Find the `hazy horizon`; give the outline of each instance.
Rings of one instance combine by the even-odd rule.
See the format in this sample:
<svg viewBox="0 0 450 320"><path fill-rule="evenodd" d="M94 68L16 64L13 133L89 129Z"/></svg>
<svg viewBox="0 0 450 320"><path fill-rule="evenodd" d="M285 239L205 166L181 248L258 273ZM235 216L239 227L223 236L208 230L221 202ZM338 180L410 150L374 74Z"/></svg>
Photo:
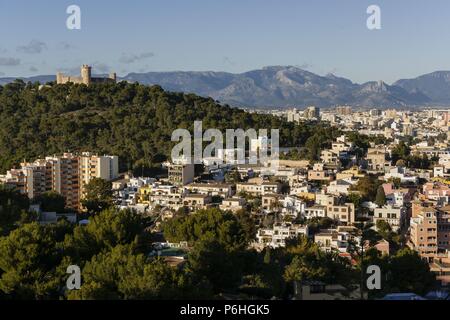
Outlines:
<svg viewBox="0 0 450 320"><path fill-rule="evenodd" d="M218 71L241 73L273 65L293 65L320 75L331 73L358 83L380 80L390 84L399 79L410 78L440 70L450 70L450 61L446 54L450 49L450 44L441 37L450 27L450 2L443 0L436 0L431 4L420 1L352 0L343 2L320 0L316 1L272 0L261 2L257 0L216 2L201 0L187 2L180 0L129 1L126 5L117 2L79 0L75 1L58 1L44 0L37 2L0 0L0 25L2 32L2 42L0 46L0 77L18 77L53 74L59 71L72 74L83 63L93 64L94 72L100 74L114 71L121 76L131 72L170 71ZM67 6L77 4L81 9L81 30L70 30L66 28ZM368 5L377 4L381 9L381 30L369 30L366 25Z"/></svg>
<svg viewBox="0 0 450 320"><path fill-rule="evenodd" d="M399 78L390 83L385 81L382 79L374 79L363 82L358 82L337 73L332 73L332 72L324 74L317 73L301 67L302 66L284 65L273 65L269 66L263 66L256 69L247 70L242 72L232 72L221 70L160 70L138 71L130 71L124 74L116 73L119 78L127 77L130 74L160 73L209 73L207 72L216 73L226 73L235 75L248 73L253 71L262 70L273 67L279 67L288 68L292 67L300 69L324 77L331 74L337 77L345 78L351 81L356 84L363 84L367 82L382 81L390 85L399 80L408 78ZM20 76L10 75L6 75L0 76L0 78L29 78L45 76L56 76L56 72L61 72L65 74L75 76L79 75L81 66L81 64L79 68L71 68L74 70L64 70L68 72L58 70L53 74L49 74L39 73ZM450 72L450 68L449 70L434 70L423 74L419 74L407 79L413 79L424 75L433 73L438 72ZM93 75L105 75L109 72L99 72L95 68L95 64L92 69ZM115 72L113 66L110 72Z"/></svg>

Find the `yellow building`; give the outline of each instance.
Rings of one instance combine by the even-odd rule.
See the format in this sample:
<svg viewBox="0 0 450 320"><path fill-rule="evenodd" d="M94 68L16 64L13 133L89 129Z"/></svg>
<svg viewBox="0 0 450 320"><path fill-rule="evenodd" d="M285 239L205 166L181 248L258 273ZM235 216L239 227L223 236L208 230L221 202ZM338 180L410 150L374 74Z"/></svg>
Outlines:
<svg viewBox="0 0 450 320"><path fill-rule="evenodd" d="M358 167L352 167L351 169L345 170L336 174L336 180L344 179L349 178L363 178L364 176L364 174L359 171Z"/></svg>
<svg viewBox="0 0 450 320"><path fill-rule="evenodd" d="M138 193L138 199L137 199L139 204L150 204L150 194L152 193L153 189L151 185L147 185L147 186L140 187Z"/></svg>

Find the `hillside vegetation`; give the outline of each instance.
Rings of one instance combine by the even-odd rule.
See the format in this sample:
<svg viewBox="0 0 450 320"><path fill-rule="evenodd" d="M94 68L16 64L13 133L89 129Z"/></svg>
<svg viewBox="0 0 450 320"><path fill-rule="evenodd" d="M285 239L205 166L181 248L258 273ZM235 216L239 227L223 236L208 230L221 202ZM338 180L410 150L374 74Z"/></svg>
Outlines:
<svg viewBox="0 0 450 320"><path fill-rule="evenodd" d="M310 123L295 125L275 116L250 113L218 103L212 99L190 94L167 92L158 86L148 86L123 82L116 84L96 84L88 87L83 85L51 85L39 89L39 84L27 84L20 80L0 87L0 172L3 172L24 160L31 161L39 157L66 152L88 151L116 155L120 157L121 170L126 170L144 167L148 168L163 161L169 156L172 147L171 134L176 128L185 128L193 132L193 124L195 120L203 120L203 129L218 128L225 134L225 129L270 128L280 128L280 146L304 146L309 138L321 144L329 141L337 132L324 124Z"/></svg>

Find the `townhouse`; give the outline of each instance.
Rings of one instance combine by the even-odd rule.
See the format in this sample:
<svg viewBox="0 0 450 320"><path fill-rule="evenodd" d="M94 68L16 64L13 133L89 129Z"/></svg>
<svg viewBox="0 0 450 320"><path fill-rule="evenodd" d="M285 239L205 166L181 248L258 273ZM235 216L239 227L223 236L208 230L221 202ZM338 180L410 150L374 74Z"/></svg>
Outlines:
<svg viewBox="0 0 450 320"><path fill-rule="evenodd" d="M375 208L374 211L373 221L376 226L378 221L384 221L388 223L393 231L396 232L405 227L406 225L406 207L396 207L391 205L387 205L381 208Z"/></svg>
<svg viewBox="0 0 450 320"><path fill-rule="evenodd" d="M288 223L276 223L270 228L262 228L258 229L256 237L256 244L263 247L270 247L274 248L283 247L286 245L286 240L294 238L302 235L308 238L308 226Z"/></svg>
<svg viewBox="0 0 450 320"><path fill-rule="evenodd" d="M236 186L236 193L238 194L243 193L241 192L250 194L254 196L262 196L268 194L276 194L280 193L281 187L280 183L274 182L275 183L267 182L264 182L260 183L237 183Z"/></svg>

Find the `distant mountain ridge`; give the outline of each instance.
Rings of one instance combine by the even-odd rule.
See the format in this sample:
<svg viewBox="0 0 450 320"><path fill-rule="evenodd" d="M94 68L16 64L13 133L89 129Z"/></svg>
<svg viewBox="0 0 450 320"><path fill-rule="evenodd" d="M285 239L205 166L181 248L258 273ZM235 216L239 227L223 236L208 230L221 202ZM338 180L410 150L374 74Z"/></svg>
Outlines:
<svg viewBox="0 0 450 320"><path fill-rule="evenodd" d="M401 79L390 85L380 81L373 81L361 84L354 83L350 80L330 74L323 76L292 66L271 66L238 74L211 71L201 72L180 71L166 72L131 73L118 79L150 85L158 84L167 90L174 91L190 92L204 96L209 96L219 101L233 106L248 107L284 108L293 106L300 107L311 105L322 107L331 107L337 105L347 105L366 107L419 107L433 104L450 106L450 71L439 71L417 77L413 79ZM55 80L55 76L36 76L28 78L21 78L25 81L39 81L43 83ZM0 84L9 83L16 78L0 78Z"/></svg>
<svg viewBox="0 0 450 320"><path fill-rule="evenodd" d="M401 87L410 92L419 92L431 98L434 103L448 105L450 104L450 71L438 71L423 75L413 79L401 79L394 83L394 85Z"/></svg>
<svg viewBox="0 0 450 320"><path fill-rule="evenodd" d="M44 83L52 81L56 81L56 76L54 75L37 75L39 76L25 77L0 77L0 85L4 85L12 82L17 79L21 79L25 81L26 82L37 82Z"/></svg>

